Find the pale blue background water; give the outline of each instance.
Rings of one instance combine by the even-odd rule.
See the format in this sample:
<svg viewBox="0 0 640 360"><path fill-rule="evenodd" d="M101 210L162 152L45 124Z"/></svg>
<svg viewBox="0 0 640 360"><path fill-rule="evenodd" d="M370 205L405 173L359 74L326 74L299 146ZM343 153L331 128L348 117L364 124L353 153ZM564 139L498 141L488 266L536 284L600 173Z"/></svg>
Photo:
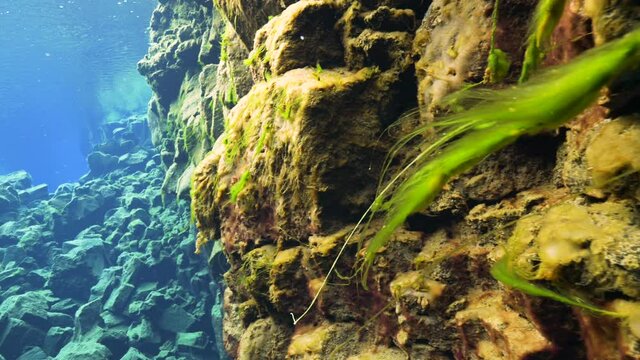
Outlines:
<svg viewBox="0 0 640 360"><path fill-rule="evenodd" d="M150 92L143 79L136 71L136 63L145 54L148 44L147 26L156 0L0 0L0 173L23 169L31 173L35 183L48 183L52 191L62 182L77 181L87 170L85 159L96 125L105 119L124 116L145 111Z"/></svg>

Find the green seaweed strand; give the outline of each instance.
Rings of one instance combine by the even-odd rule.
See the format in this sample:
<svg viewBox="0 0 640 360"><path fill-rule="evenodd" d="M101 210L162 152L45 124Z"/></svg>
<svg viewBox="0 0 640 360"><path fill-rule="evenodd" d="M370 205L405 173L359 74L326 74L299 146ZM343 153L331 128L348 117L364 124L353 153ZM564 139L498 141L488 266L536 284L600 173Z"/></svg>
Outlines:
<svg viewBox="0 0 640 360"><path fill-rule="evenodd" d="M378 194L370 211L382 211L386 213L384 225L369 243L362 266L363 274L363 286L366 286L367 273L378 251L387 244L395 230L405 222L408 216L424 209L432 202L449 180L474 166L487 156L512 143L524 135L531 135L556 128L580 113L597 99L600 90L623 72L628 71L640 61L640 28L617 40L588 51L568 64L549 69L527 83L500 90L471 91L462 97L482 99L478 105L466 111L454 114L439 121L445 127L443 131L446 135L434 144L424 144L418 147L426 149L419 154ZM427 125L421 129L425 133L434 126ZM411 171L404 181L399 180Z"/></svg>
<svg viewBox="0 0 640 360"><path fill-rule="evenodd" d="M548 298L568 305L582 308L598 315L604 315L614 317L626 317L626 315L600 308L595 305L588 303L578 297L566 296L548 289L544 287L534 284L519 276L509 268L508 261L508 257L505 256L495 263L490 270L492 276L497 280L524 293L535 296Z"/></svg>
<svg viewBox="0 0 640 360"><path fill-rule="evenodd" d="M536 7L532 24L529 32L529 36L527 42L527 48L525 52L521 75L519 79L519 83L525 82L538 67L544 56L549 44L549 40L562 15L566 4L566 0L541 0Z"/></svg>
<svg viewBox="0 0 640 360"><path fill-rule="evenodd" d="M498 25L499 7L499 0L495 0L492 15L492 24L489 55L487 61L487 67L485 75L484 82L490 84L497 83L503 80L507 75L511 64L508 55L503 51L495 46Z"/></svg>

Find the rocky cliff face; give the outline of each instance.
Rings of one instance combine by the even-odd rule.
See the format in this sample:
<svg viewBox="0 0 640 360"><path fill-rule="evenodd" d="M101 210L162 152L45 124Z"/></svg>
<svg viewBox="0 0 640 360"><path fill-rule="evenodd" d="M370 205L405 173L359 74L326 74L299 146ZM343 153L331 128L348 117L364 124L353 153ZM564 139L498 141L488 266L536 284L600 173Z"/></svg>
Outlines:
<svg viewBox="0 0 640 360"><path fill-rule="evenodd" d="M537 2L530 0L501 0L497 19L492 18L495 1L312 0L284 1L223 0L210 2L167 0L159 5L152 20L152 48L139 67L157 91L150 107L155 143L163 149L163 162L169 170L164 191L183 195L191 184L192 211L199 230L197 250L211 255L212 243L220 243L232 268L226 273L224 344L231 357L242 359L405 359L523 359L542 358L615 359L640 357L639 303L640 221L639 139L636 74L627 74L602 95L601 100L556 132L523 139L485 159L481 164L453 180L427 209L413 216L378 254L363 287L356 269L363 256L362 247L382 225L376 218L346 246L326 287L320 288L354 224L373 201L387 151L419 124L429 123L446 112L445 96L467 85L487 82L487 63L492 47L501 49L510 61L494 88L515 83L521 68L528 26ZM543 66L565 63L587 49L617 37L638 26L640 8L631 1L567 1ZM627 316L621 319L595 316L589 312L517 291L493 279L488 269L505 254L527 279ZM393 175L413 153L410 142L386 170ZM294 324L291 316L307 314ZM309 313L305 309L317 297Z"/></svg>

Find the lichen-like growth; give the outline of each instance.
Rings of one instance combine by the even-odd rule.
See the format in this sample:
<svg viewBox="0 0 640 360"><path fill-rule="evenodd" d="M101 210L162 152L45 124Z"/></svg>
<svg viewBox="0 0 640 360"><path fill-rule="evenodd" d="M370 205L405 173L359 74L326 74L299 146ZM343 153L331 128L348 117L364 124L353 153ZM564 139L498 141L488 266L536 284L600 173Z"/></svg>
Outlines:
<svg viewBox="0 0 640 360"><path fill-rule="evenodd" d="M602 297L611 292L616 292L632 298L640 296L640 283L634 273L640 270L640 266L632 254L637 254L638 250L637 240L640 236L640 232L633 224L639 218L631 203L610 201L598 204L582 205L576 201L567 201L552 207L540 214L533 214L520 219L505 247L507 265L506 269L526 281L545 281L581 289L593 297ZM581 269L578 281L572 275L574 267Z"/></svg>
<svg viewBox="0 0 640 360"><path fill-rule="evenodd" d="M637 118L627 117L623 118L604 124L597 132L586 151L586 157L593 180L593 185L598 188L602 188L612 184L617 180L634 173L640 172L640 125Z"/></svg>

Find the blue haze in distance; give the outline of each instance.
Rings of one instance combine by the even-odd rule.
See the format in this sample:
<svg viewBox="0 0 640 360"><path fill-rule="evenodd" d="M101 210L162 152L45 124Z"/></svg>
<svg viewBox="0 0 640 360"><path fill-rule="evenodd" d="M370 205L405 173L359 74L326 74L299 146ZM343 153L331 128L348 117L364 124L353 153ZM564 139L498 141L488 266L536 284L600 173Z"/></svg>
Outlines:
<svg viewBox="0 0 640 360"><path fill-rule="evenodd" d="M35 183L48 183L52 192L60 183L74 181L87 172L85 156L89 149L96 126L102 121L144 111L151 94L143 79L136 71L136 63L145 54L148 44L147 26L156 0L0 0L0 174L22 169L32 174Z"/></svg>

